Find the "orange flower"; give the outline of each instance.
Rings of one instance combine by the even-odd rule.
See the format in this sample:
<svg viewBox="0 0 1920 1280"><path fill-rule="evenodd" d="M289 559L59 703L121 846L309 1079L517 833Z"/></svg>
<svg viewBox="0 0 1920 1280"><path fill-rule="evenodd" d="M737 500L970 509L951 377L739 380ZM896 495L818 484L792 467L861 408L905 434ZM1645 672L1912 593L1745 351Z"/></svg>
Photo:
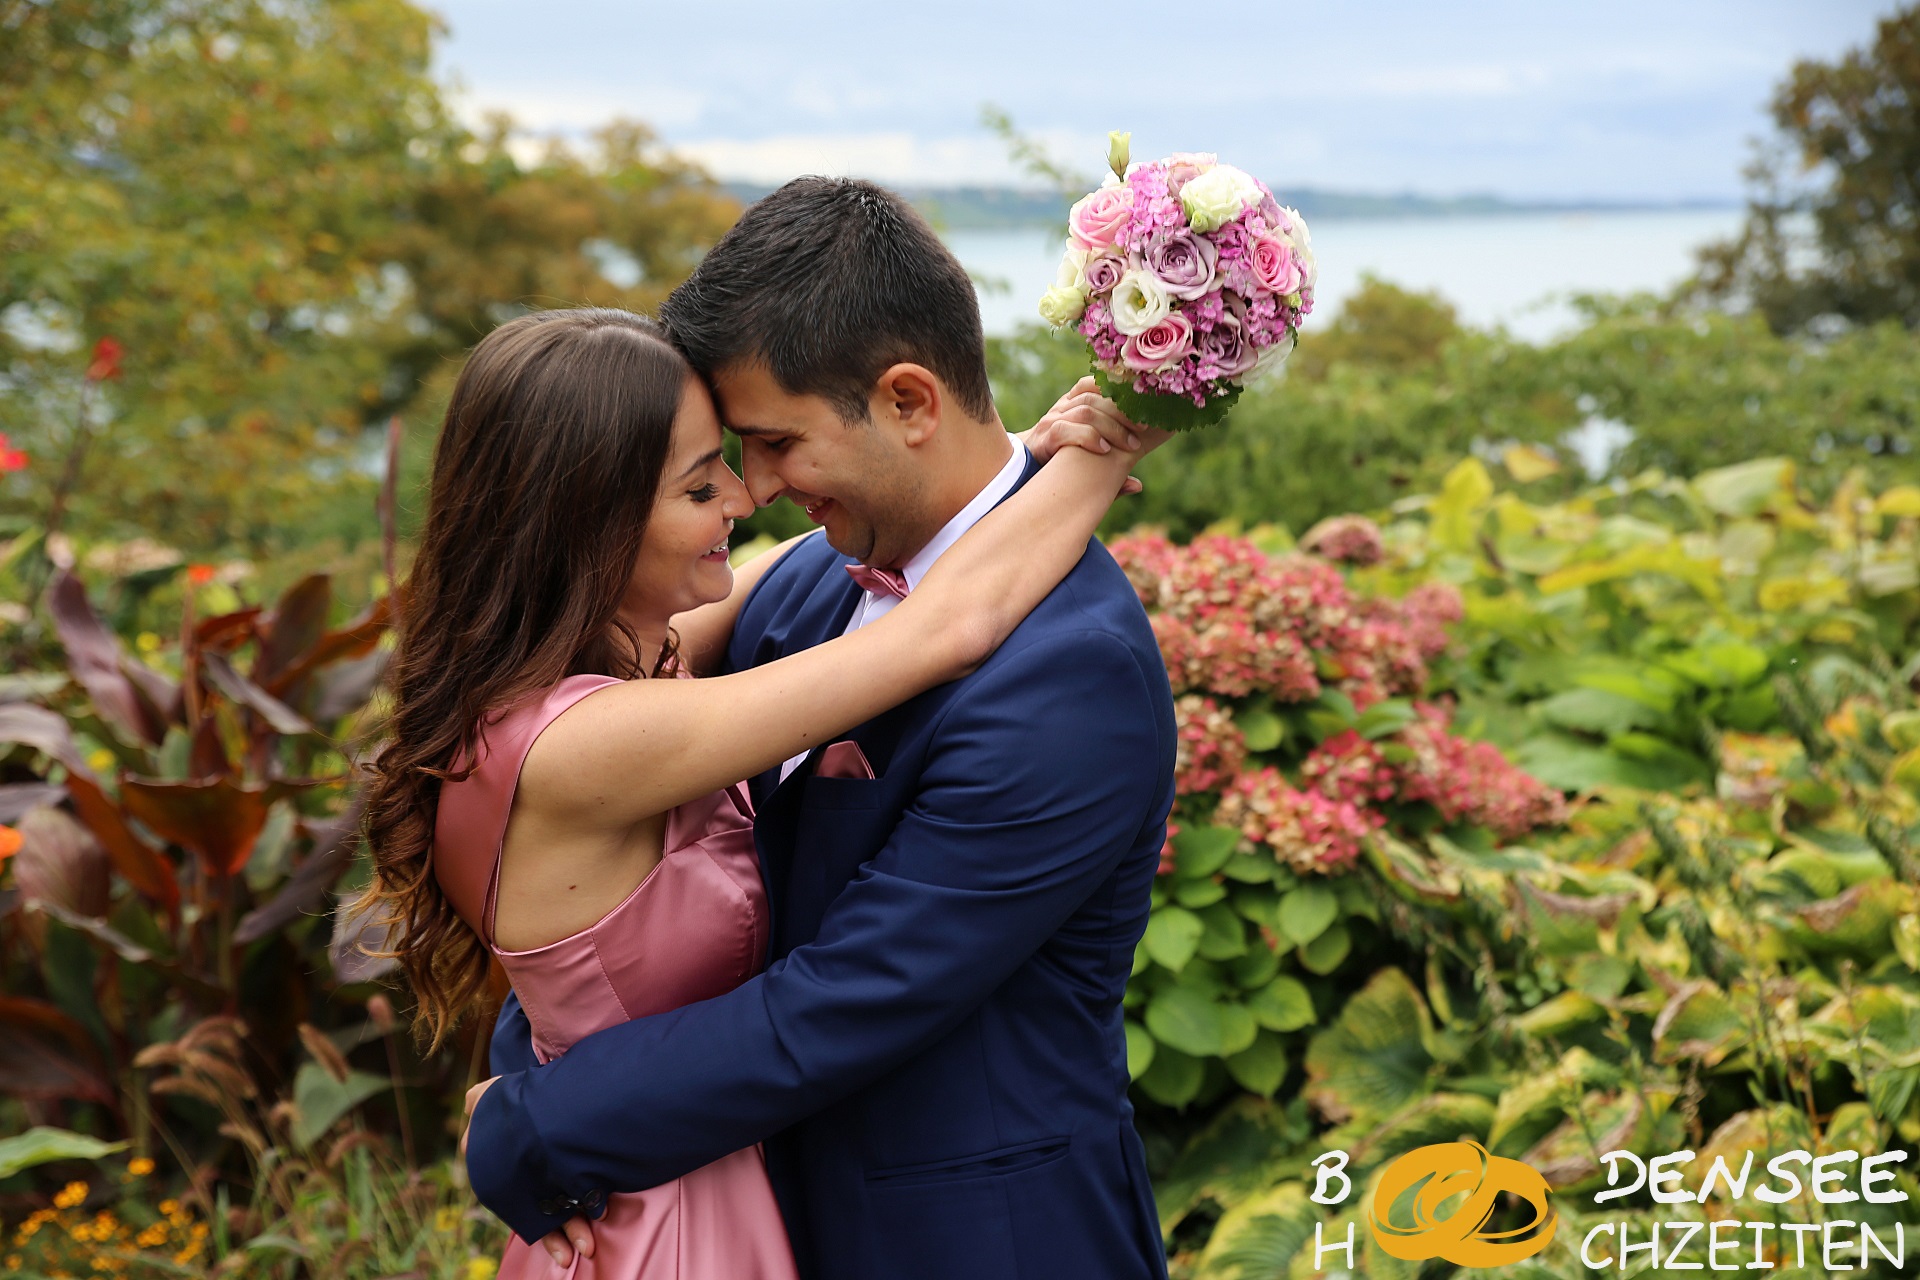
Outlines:
<svg viewBox="0 0 1920 1280"><path fill-rule="evenodd" d="M21 833L13 827L0 824L0 864L18 852L24 843Z"/></svg>
<svg viewBox="0 0 1920 1280"><path fill-rule="evenodd" d="M90 363L84 375L87 381L99 382L116 378L120 375L120 362L124 352L122 344L110 337L103 337L96 343Z"/></svg>
<svg viewBox="0 0 1920 1280"><path fill-rule="evenodd" d="M129 1161L128 1168L129 1175L136 1178L148 1176L154 1171L155 1163L152 1159L144 1157L137 1157Z"/></svg>
<svg viewBox="0 0 1920 1280"><path fill-rule="evenodd" d="M187 571L187 576L189 583L195 586L203 586L212 582L217 574L214 566L207 564L192 564Z"/></svg>

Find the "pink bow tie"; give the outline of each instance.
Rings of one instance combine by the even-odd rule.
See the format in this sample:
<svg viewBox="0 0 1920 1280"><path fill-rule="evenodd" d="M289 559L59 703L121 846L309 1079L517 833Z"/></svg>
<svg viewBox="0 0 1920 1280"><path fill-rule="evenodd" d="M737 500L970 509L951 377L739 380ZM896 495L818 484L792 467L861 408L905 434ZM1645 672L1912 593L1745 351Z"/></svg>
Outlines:
<svg viewBox="0 0 1920 1280"><path fill-rule="evenodd" d="M856 563L845 566L849 575L858 585L875 596L891 596L897 599L905 599L909 593L910 588L903 573L893 570L879 569Z"/></svg>

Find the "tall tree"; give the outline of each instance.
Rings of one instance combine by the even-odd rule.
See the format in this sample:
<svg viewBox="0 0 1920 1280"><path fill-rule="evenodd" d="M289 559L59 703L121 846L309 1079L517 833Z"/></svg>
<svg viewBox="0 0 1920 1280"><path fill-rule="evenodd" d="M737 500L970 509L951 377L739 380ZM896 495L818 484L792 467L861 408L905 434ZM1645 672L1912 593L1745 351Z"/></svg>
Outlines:
<svg viewBox="0 0 1920 1280"><path fill-rule="evenodd" d="M1743 229L1735 239L1712 247L1703 256L1700 289L1711 298L1744 297L1781 333L1841 322L1859 326L1889 320L1920 328L1920 6L1907 5L1881 21L1871 47L1851 51L1835 63L1798 62L1773 98L1772 113L1778 132L1748 173L1756 188Z"/></svg>
<svg viewBox="0 0 1920 1280"><path fill-rule="evenodd" d="M437 22L406 0L0 0L0 423L32 465L0 481L0 517L41 519L71 458L82 461L68 526L95 537L147 533L191 551L265 555L311 535L314 521L369 493L370 424L419 407L423 388L494 324L526 306L589 301L651 307L731 221L738 208L699 172L664 155L641 127L613 126L586 156L553 149L531 165L514 160L505 123L476 136L453 119L428 69ZM105 385L82 376L103 336L124 346L120 381Z"/></svg>

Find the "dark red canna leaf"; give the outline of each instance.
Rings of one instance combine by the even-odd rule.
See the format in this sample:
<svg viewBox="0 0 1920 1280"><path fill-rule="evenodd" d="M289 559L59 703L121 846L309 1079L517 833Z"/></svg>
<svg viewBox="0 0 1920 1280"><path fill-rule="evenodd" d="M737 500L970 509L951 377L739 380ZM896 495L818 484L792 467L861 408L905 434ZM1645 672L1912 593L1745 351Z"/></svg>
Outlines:
<svg viewBox="0 0 1920 1280"><path fill-rule="evenodd" d="M285 735L312 734L317 732L313 725L277 698L235 671L226 657L218 653L208 652L202 655L203 668L209 683L231 700L254 711L276 732Z"/></svg>
<svg viewBox="0 0 1920 1280"><path fill-rule="evenodd" d="M156 747L164 736L166 726L140 698L122 668L123 656L118 639L108 630L93 609L79 580L63 569L54 578L46 601L57 632L68 655L70 673L84 687L101 717L131 739Z"/></svg>
<svg viewBox="0 0 1920 1280"><path fill-rule="evenodd" d="M363 657L374 649L390 624L390 599L383 597L339 630L327 632L269 685L269 691L280 697L288 697L302 680L320 668Z"/></svg>
<svg viewBox="0 0 1920 1280"><path fill-rule="evenodd" d="M330 579L325 575L312 575L298 582L283 595L270 615L262 620L263 636L250 678L271 691L278 678L322 638L331 601Z"/></svg>
<svg viewBox="0 0 1920 1280"><path fill-rule="evenodd" d="M73 1099L111 1104L116 1102L113 1088L101 1068L85 1028L74 1019L48 1002L21 997L0 996L0 1091L14 1097L39 1100Z"/></svg>
<svg viewBox="0 0 1920 1280"><path fill-rule="evenodd" d="M234 934L234 942L244 945L275 932L297 918L315 911L325 902L326 894L351 862L353 852L359 841L363 806L358 799L347 811L335 819L312 826L313 847L308 857L272 898L240 919Z"/></svg>
<svg viewBox="0 0 1920 1280"><path fill-rule="evenodd" d="M262 609L258 606L250 606L236 612L218 615L201 620L195 627L195 640L200 648L228 652L255 638Z"/></svg>
<svg viewBox="0 0 1920 1280"><path fill-rule="evenodd" d="M70 773L66 785L78 816L100 842L117 872L142 895L170 912L178 908L180 898L179 884L172 865L165 856L134 833L120 809L88 774Z"/></svg>
<svg viewBox="0 0 1920 1280"><path fill-rule="evenodd" d="M82 917L99 917L105 914L109 901L110 862L93 834L59 808L41 807L27 814L17 825L23 843L13 863L15 884L26 898L54 903Z"/></svg>
<svg viewBox="0 0 1920 1280"><path fill-rule="evenodd" d="M266 820L271 799L269 784L237 782L225 777L180 781L128 777L121 782L126 811L159 836L194 853L212 876L229 877L245 866Z"/></svg>

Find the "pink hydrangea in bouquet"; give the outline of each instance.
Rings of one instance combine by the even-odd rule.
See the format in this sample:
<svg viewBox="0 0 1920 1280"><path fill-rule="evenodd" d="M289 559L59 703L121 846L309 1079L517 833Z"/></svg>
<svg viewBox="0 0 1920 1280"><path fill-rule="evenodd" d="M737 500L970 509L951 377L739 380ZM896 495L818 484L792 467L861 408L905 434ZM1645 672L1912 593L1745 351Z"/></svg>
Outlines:
<svg viewBox="0 0 1920 1280"><path fill-rule="evenodd" d="M1110 134L1110 175L1101 187L1071 206L1068 245L1055 286L1042 297L1039 314L1055 327L1073 326L1089 343L1097 381L1131 418L1170 431L1188 430L1220 422L1245 387L1279 370L1294 346L1299 324L1312 311L1316 272L1307 225L1297 212L1280 205L1262 182L1210 154L1180 153L1152 163L1129 164L1130 134Z"/></svg>

